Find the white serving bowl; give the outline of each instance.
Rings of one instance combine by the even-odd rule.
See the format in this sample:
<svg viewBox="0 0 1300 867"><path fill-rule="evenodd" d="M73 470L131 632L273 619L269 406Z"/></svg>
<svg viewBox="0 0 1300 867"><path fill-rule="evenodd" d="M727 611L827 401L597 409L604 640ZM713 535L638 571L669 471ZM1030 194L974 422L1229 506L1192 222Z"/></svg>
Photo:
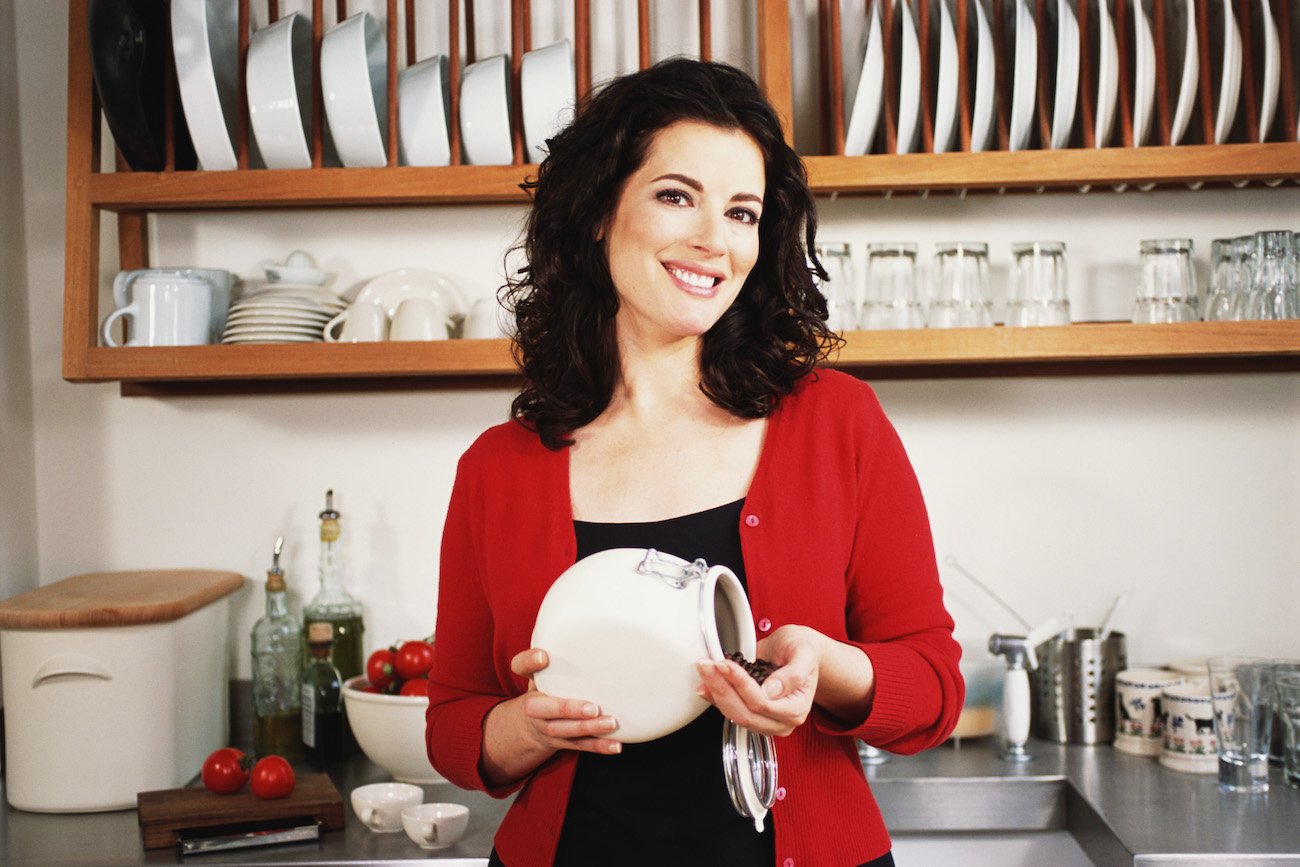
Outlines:
<svg viewBox="0 0 1300 867"><path fill-rule="evenodd" d="M248 47L246 83L251 125L266 167L276 169L294 169L311 168L311 158L308 142L311 125L311 24L301 13L294 12L253 34Z"/></svg>
<svg viewBox="0 0 1300 867"><path fill-rule="evenodd" d="M521 108L528 162L539 163L546 157L545 142L568 125L574 118L576 94L572 45L567 38L558 42L526 53L521 61Z"/></svg>
<svg viewBox="0 0 1300 867"><path fill-rule="evenodd" d="M238 8L236 0L174 0L171 5L172 44L179 90L186 121L201 168L205 170L235 170L237 165L233 141L237 104L238 40Z"/></svg>
<svg viewBox="0 0 1300 867"><path fill-rule="evenodd" d="M391 774L397 781L416 784L429 784L447 781L430 766L425 744L425 715L429 702L425 696L403 696L364 692L359 687L368 683L363 675L347 680L343 686L344 707L349 725L359 745L369 760Z"/></svg>
<svg viewBox="0 0 1300 867"><path fill-rule="evenodd" d="M402 164L417 166L445 166L450 164L449 121L450 94L448 76L448 59L446 55L436 55L402 70L399 76L398 89L399 108L398 113L400 155Z"/></svg>
<svg viewBox="0 0 1300 867"><path fill-rule="evenodd" d="M504 55L496 55L466 66L462 77L459 107L462 140L467 164L479 165L507 165L513 163L513 147L511 138L508 57Z"/></svg>
<svg viewBox="0 0 1300 867"><path fill-rule="evenodd" d="M336 150L345 167L381 167L387 164L386 134L387 130L387 48L379 26L370 12L359 12L330 29L322 39L320 63L325 112Z"/></svg>

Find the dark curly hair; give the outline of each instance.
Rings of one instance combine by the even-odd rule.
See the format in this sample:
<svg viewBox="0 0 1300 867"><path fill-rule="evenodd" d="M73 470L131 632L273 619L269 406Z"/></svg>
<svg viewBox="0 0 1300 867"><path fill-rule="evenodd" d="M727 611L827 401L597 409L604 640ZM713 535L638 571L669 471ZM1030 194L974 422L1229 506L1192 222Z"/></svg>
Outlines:
<svg viewBox="0 0 1300 867"><path fill-rule="evenodd" d="M760 220L758 259L735 301L702 339L700 388L715 404L742 418L763 418L841 341L826 327L827 305L812 278L827 276L813 254L816 225L815 207L803 164L785 140L775 111L750 76L729 65L678 58L615 79L583 101L575 121L548 142L549 150L535 177L522 185L533 199L523 236L507 255L522 251L527 262L502 286L503 299L517 317L513 353L526 381L511 405L514 419L537 432L545 446L555 450L571 443L570 434L595 419L609 404L620 368L614 325L619 303L599 233L614 210L626 179L641 166L656 132L678 121L696 121L749 135L763 152L766 190Z"/></svg>

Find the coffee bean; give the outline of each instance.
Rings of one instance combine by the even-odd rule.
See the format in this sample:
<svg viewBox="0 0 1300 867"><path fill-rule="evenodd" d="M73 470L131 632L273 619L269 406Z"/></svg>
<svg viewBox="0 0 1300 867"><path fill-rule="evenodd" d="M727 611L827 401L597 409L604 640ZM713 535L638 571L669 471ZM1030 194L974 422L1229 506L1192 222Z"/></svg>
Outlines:
<svg viewBox="0 0 1300 867"><path fill-rule="evenodd" d="M760 686L771 673L778 669L777 665L767 660L757 659L751 662L745 659L742 653L738 651L728 655L728 659L740 665Z"/></svg>

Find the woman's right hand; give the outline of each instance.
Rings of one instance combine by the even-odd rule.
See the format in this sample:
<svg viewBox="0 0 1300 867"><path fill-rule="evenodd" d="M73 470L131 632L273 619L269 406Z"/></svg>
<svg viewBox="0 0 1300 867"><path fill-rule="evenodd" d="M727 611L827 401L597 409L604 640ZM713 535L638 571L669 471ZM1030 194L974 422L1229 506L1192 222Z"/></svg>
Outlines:
<svg viewBox="0 0 1300 867"><path fill-rule="evenodd" d="M560 750L584 751L607 755L620 753L622 744L609 736L617 729L617 722L613 717L602 715L599 706L589 701L554 697L538 691L533 677L550 663L546 652L536 647L518 653L510 662L513 673L530 680L527 692L497 705L490 711L485 722L481 767L484 776L498 786L511 784L531 772Z"/></svg>

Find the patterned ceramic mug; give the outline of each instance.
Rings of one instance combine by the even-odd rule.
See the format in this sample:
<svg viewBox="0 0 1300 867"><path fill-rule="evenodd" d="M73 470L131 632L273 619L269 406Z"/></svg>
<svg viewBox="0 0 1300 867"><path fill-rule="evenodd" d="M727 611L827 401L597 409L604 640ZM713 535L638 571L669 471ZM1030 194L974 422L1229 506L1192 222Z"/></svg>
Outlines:
<svg viewBox="0 0 1300 867"><path fill-rule="evenodd" d="M1164 716L1162 747L1159 760L1160 764L1174 770L1195 773L1216 773L1218 767L1217 748L1208 678L1190 678L1181 683L1164 688L1162 699L1162 712Z"/></svg>
<svg viewBox="0 0 1300 867"><path fill-rule="evenodd" d="M1165 689L1181 683L1184 679L1183 675L1163 669L1147 668L1133 668L1116 674L1116 729L1114 748L1118 751L1139 756L1157 756L1161 753L1164 725L1162 709L1163 693Z"/></svg>

